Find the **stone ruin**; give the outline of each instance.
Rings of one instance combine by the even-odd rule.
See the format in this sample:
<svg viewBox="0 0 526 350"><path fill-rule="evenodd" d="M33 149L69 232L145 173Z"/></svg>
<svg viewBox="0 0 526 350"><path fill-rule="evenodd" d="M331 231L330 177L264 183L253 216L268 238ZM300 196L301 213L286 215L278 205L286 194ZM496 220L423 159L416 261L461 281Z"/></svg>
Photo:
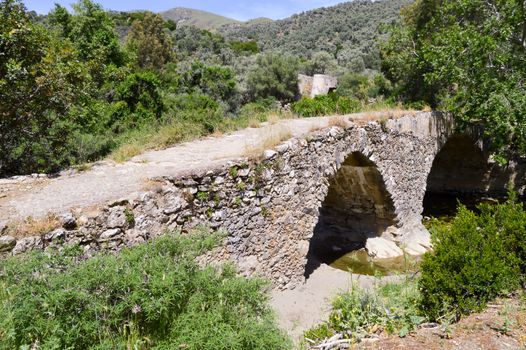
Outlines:
<svg viewBox="0 0 526 350"><path fill-rule="evenodd" d="M332 76L320 74L316 74L312 77L307 75L299 74L298 77L298 84L299 92L301 97L308 97L313 98L320 95L325 95L337 87L337 78Z"/></svg>

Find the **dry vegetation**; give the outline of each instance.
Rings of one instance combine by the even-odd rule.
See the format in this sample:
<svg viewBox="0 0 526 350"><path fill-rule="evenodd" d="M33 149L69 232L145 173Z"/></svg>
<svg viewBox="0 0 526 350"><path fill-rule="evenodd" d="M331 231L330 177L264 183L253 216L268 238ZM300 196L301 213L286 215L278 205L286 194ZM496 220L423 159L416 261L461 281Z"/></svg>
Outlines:
<svg viewBox="0 0 526 350"><path fill-rule="evenodd" d="M261 156L264 151L273 148L282 142L292 137L292 133L288 126L283 124L277 123L272 125L269 125L261 129L260 138L254 143L247 143L245 146L245 150L244 155L249 158L257 158Z"/></svg>
<svg viewBox="0 0 526 350"><path fill-rule="evenodd" d="M20 238L32 236L37 236L45 234L50 232L60 227L60 222L56 215L49 214L44 217L36 219L36 218L29 217L24 220L19 220L11 222L8 227L6 234L7 234L16 238Z"/></svg>
<svg viewBox="0 0 526 350"><path fill-rule="evenodd" d="M334 116L336 117L331 117L329 120L328 126L330 127L335 126L343 128L347 128L350 125L349 118L344 116Z"/></svg>

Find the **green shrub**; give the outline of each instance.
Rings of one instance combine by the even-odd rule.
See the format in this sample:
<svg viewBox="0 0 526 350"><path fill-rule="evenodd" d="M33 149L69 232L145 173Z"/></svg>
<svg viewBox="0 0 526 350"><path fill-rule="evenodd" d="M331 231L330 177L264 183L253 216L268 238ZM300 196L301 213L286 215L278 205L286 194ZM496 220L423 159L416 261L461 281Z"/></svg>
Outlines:
<svg viewBox="0 0 526 350"><path fill-rule="evenodd" d="M253 40L249 41L233 41L229 43L231 47L236 53L241 54L256 54L260 52L257 42Z"/></svg>
<svg viewBox="0 0 526 350"><path fill-rule="evenodd" d="M269 52L258 55L256 65L248 72L247 79L247 85L250 97L252 101L264 98L273 97L282 102L288 102L293 100L297 94L298 90L298 75L299 63L296 57L286 54L275 52Z"/></svg>
<svg viewBox="0 0 526 350"><path fill-rule="evenodd" d="M305 337L315 341L322 341L338 333L355 340L362 338L368 334L382 329L390 333L397 333L404 336L416 326L426 319L421 316L417 307L418 295L417 282L409 278L402 282L394 283L387 283L370 290L363 290L356 286L352 287L351 291L338 296L332 303L333 308L328 321L316 327L305 332Z"/></svg>
<svg viewBox="0 0 526 350"><path fill-rule="evenodd" d="M512 291L519 287L521 276L520 266L524 269L524 259L526 232L526 216L521 205L516 204L513 196L507 203L495 206L480 206L481 213L478 215L461 205L455 219L448 225L436 225L433 229L434 252L425 255L421 265L422 274L419 284L421 292L420 309L434 321L449 313L456 317L482 309L488 301L504 293Z"/></svg>
<svg viewBox="0 0 526 350"><path fill-rule="evenodd" d="M127 129L140 127L159 120L160 119L164 108L160 90L160 81L156 74L149 72L131 73L117 88L117 101L114 105L111 120L111 127L117 132L122 132Z"/></svg>
<svg viewBox="0 0 526 350"><path fill-rule="evenodd" d="M193 93L191 94L181 94L171 96L165 99L167 104L168 115L167 119L172 120L179 120L184 123L189 123L197 125L203 130L202 134L214 133L222 123L225 115L225 111L221 107L218 102L208 96L201 93Z"/></svg>
<svg viewBox="0 0 526 350"><path fill-rule="evenodd" d="M292 111L304 117L322 116L336 114L347 114L356 112L360 110L362 106L359 100L356 99L339 96L333 93L329 93L328 95L317 96L313 99L305 97L292 104Z"/></svg>
<svg viewBox="0 0 526 350"><path fill-rule="evenodd" d="M508 250L514 252L518 260L524 282L526 274L526 212L523 204L518 200L517 195L514 191L508 191L508 200L503 204L495 206L487 204L479 206L483 220L488 222L492 222L494 226L498 228L498 235L504 240L504 244Z"/></svg>
<svg viewBox="0 0 526 350"><path fill-rule="evenodd" d="M290 349L288 341L277 328L267 303L268 297L261 290L267 284L261 280L238 277L231 265L201 268L195 261L195 257L214 246L219 240L217 236L203 230L188 237L168 235L134 248L124 250L118 254L100 254L86 261L79 262L80 248L69 248L61 252L44 253L38 252L1 261L0 270L0 349L28 348L51 349L238 349Z"/></svg>

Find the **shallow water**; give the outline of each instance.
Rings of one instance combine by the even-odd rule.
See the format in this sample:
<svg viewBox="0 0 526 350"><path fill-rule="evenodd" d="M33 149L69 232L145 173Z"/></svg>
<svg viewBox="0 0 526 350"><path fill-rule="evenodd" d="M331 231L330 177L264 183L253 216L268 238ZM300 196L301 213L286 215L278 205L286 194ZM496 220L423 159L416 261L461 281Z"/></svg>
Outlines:
<svg viewBox="0 0 526 350"><path fill-rule="evenodd" d="M384 276L400 273L415 272L420 258L406 255L397 258L381 259L372 259L364 249L355 251L349 252L330 264L331 267L345 271L349 271L355 274L368 275L379 275Z"/></svg>

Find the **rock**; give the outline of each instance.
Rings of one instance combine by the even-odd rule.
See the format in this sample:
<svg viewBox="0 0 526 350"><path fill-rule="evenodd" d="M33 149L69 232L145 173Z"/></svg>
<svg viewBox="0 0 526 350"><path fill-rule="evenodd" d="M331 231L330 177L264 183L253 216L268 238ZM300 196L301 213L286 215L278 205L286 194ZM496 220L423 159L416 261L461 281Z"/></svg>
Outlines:
<svg viewBox="0 0 526 350"><path fill-rule="evenodd" d="M45 240L51 242L57 241L61 241L65 239L67 235L67 232L63 229L57 229L48 233L44 236Z"/></svg>
<svg viewBox="0 0 526 350"><path fill-rule="evenodd" d="M16 245L12 251L13 255L24 253L24 252L32 250L38 246L41 245L41 238L37 236L32 236L30 237L22 238L16 242Z"/></svg>
<svg viewBox="0 0 526 350"><path fill-rule="evenodd" d="M177 212L186 207L188 203L186 201L184 198L178 196L169 201L169 207L164 210L163 209L163 213L167 215L171 215Z"/></svg>
<svg viewBox="0 0 526 350"><path fill-rule="evenodd" d="M129 200L125 198L120 198L122 199L119 199L110 203L109 206L110 207L124 206L128 204L129 202Z"/></svg>
<svg viewBox="0 0 526 350"><path fill-rule="evenodd" d="M67 230L72 230L76 228L77 227L77 223L75 218L71 213L67 212L59 215L59 220L61 224L62 227Z"/></svg>
<svg viewBox="0 0 526 350"><path fill-rule="evenodd" d="M80 226L84 226L89 223L89 219L88 217L83 215L82 217L81 215L77 221L77 224Z"/></svg>
<svg viewBox="0 0 526 350"><path fill-rule="evenodd" d="M243 177L247 177L250 173L250 169L248 168L243 168L238 170L238 176Z"/></svg>
<svg viewBox="0 0 526 350"><path fill-rule="evenodd" d="M6 221L1 221L0 219L0 235L4 233L4 230L5 232L8 226Z"/></svg>
<svg viewBox="0 0 526 350"><path fill-rule="evenodd" d="M132 246L145 242L145 240L140 231L139 231L135 229L130 229L132 230L127 230L125 233L124 239L125 241L128 246Z"/></svg>
<svg viewBox="0 0 526 350"><path fill-rule="evenodd" d="M104 232L103 232L99 238L99 241L103 242L106 241L114 239L115 237L121 233L121 229L117 228L115 229L111 229Z"/></svg>
<svg viewBox="0 0 526 350"><path fill-rule="evenodd" d="M404 255L404 252L392 241L380 237L376 237L367 239L366 244L366 249L369 255L370 256L375 259L383 259L394 258L399 257Z"/></svg>
<svg viewBox="0 0 526 350"><path fill-rule="evenodd" d="M256 271L259 264L258 260L256 256L248 256L246 257L242 257L238 260L238 264L237 264L240 270L245 276L249 276L255 271Z"/></svg>
<svg viewBox="0 0 526 350"><path fill-rule="evenodd" d="M263 154L264 159L268 160L274 158L277 154L277 152L273 150L265 150Z"/></svg>
<svg viewBox="0 0 526 350"><path fill-rule="evenodd" d="M400 245L408 255L417 256L422 255L432 249L431 235L423 225L419 222L414 222L404 226L400 230L405 232L405 233L400 241Z"/></svg>
<svg viewBox="0 0 526 350"><path fill-rule="evenodd" d="M110 209L110 213L106 222L106 226L110 229L119 228L125 227L127 223L126 218L124 211L124 208L120 207L115 207Z"/></svg>
<svg viewBox="0 0 526 350"><path fill-rule="evenodd" d="M220 185L224 183L225 181L225 179L223 177L219 176L214 180L214 185Z"/></svg>
<svg viewBox="0 0 526 350"><path fill-rule="evenodd" d="M420 256L431 250L429 247L429 249L427 248L423 245L417 242L412 242L410 241L402 245L403 250L409 255L414 256Z"/></svg>
<svg viewBox="0 0 526 350"><path fill-rule="evenodd" d="M5 252L11 251L15 246L17 242L15 238L11 236L0 236L0 253Z"/></svg>

